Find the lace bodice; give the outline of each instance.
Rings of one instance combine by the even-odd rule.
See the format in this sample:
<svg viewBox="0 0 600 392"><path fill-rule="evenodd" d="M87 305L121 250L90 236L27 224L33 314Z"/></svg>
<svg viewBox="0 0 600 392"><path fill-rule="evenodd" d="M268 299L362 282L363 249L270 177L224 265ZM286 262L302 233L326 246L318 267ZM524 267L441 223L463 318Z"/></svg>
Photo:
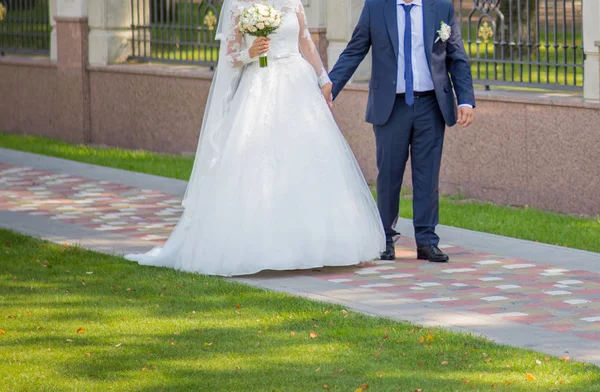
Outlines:
<svg viewBox="0 0 600 392"><path fill-rule="evenodd" d="M303 6L300 0L262 0L261 2L272 6L281 12L283 17L283 24L270 38L270 48L268 56L274 59L283 58L295 55L302 55L307 62L312 66L319 80L320 87L330 82L327 72L321 60L308 28ZM240 67L258 60L258 57L252 59L249 54L249 49L256 37L242 35L239 31L235 30L228 38L228 59L231 66ZM237 7L233 7L235 15L231 15L235 26L240 10L260 1L254 0L237 0Z"/></svg>

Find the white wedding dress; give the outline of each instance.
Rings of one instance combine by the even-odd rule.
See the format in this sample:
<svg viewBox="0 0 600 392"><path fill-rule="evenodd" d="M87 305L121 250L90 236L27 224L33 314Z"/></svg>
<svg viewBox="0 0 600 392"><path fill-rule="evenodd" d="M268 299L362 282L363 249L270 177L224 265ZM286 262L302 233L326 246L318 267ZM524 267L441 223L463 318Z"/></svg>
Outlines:
<svg viewBox="0 0 600 392"><path fill-rule="evenodd" d="M250 42L234 31L236 5L224 5L224 12L231 12L230 31L222 39L224 57L217 69L218 77L213 82L212 101L207 108L195 165L184 202L184 213L166 244L145 254L125 256L141 264L167 267L204 274L227 276L252 274L264 270L287 270L352 265L378 258L385 245L385 238L377 208L353 154L338 128L318 85L329 80L307 29L300 0L265 1L283 12L283 24L271 38L268 68L260 68L256 59L250 59L248 53ZM238 0L237 5L249 6L254 1Z"/></svg>

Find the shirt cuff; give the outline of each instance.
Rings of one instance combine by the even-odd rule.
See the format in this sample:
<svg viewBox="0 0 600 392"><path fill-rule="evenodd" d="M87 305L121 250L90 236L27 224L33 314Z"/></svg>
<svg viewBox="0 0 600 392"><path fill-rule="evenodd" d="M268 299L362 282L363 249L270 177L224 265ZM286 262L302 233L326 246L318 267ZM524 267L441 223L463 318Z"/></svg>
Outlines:
<svg viewBox="0 0 600 392"><path fill-rule="evenodd" d="M468 103L466 103L458 105L459 109L461 107L468 107L472 109L473 109L473 105Z"/></svg>

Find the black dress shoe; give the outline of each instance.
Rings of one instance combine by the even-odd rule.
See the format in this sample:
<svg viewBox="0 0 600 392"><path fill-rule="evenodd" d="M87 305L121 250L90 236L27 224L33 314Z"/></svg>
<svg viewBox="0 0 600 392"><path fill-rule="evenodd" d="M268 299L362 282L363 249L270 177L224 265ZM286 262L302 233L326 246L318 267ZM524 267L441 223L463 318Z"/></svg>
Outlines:
<svg viewBox="0 0 600 392"><path fill-rule="evenodd" d="M430 262L441 263L445 263L449 261L449 257L445 254L435 245L428 246L417 248L417 258L421 260L427 260Z"/></svg>
<svg viewBox="0 0 600 392"><path fill-rule="evenodd" d="M380 259L383 260L395 260L395 246L394 242L387 242L386 245L386 250L381 254Z"/></svg>

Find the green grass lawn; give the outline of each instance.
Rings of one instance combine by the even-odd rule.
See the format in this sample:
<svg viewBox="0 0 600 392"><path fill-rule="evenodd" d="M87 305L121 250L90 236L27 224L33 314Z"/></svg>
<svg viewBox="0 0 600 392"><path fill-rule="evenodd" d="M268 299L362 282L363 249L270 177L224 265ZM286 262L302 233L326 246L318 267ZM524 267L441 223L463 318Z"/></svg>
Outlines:
<svg viewBox="0 0 600 392"><path fill-rule="evenodd" d="M474 80L484 83L483 81L499 81L513 83L524 83L550 87L554 85L563 86L574 86L579 87L583 86L583 68L578 68L559 66L540 66L525 64L521 65L517 64L496 64L478 60L474 57L471 61L471 70ZM488 61L494 61L492 56Z"/></svg>
<svg viewBox="0 0 600 392"><path fill-rule="evenodd" d="M577 86L583 86L583 67L567 66L563 64L576 64L580 66L583 64L583 49L576 50L560 48L556 49L552 46L545 48L546 42L541 40L539 51L535 47L530 50L524 46L521 51L515 49L512 54L510 48L505 48L504 60L510 62L504 64L497 62L502 59L501 49L496 47L491 43L477 43L465 44L465 48L470 59L473 78L479 80L503 81L524 83ZM573 45L571 40L561 37L561 44ZM582 40L579 35L576 42L582 49ZM535 65L536 61L550 64L548 65Z"/></svg>
<svg viewBox="0 0 600 392"><path fill-rule="evenodd" d="M503 39L500 31L492 29L491 20L487 17L479 20L480 13L476 12L469 18L469 14L473 8L473 4L462 10L462 37L465 42L465 49L471 61L472 76L477 80L500 81L506 81L514 83L528 83L544 85L563 85L579 87L583 86L583 70L582 66L584 62L583 41L583 29L580 18L568 19L566 25L557 25L555 30L553 19L548 19L548 26L541 15L537 39L535 32L536 28L534 19L531 28L531 32L524 28L523 36L511 36L509 31ZM487 26L492 34L487 39L479 34L479 28ZM515 13L511 19L514 24L518 19ZM547 63L548 66L534 64L538 62ZM510 19L510 15L505 15L507 24ZM499 60L506 60L507 64L498 63ZM578 67L565 66L565 64L578 65ZM506 45L499 45L504 38ZM495 21L497 30L499 21ZM517 4L512 4L517 8Z"/></svg>
<svg viewBox="0 0 600 392"><path fill-rule="evenodd" d="M521 42L514 42L512 49L507 45L503 49L491 41L502 39L498 33L487 43L480 42L478 35L478 12L469 19L463 20L462 35L465 42L465 49L471 61L471 68L474 79L481 81L504 81L512 83L526 83L552 86L563 85L579 87L583 86L583 68L569 67L561 65L565 63L583 65L583 38L581 22L577 19L573 30L573 21L569 20L568 29L558 28L556 34L551 23L546 32L545 23L540 26L539 37L528 46L526 37L521 38ZM157 61L175 61L212 62L218 60L218 42L214 41L214 31L205 28L216 20L205 15L218 15L218 8L210 7L203 3L180 3L174 10L172 20L163 16L163 22L151 24L147 21L148 28L140 31L148 31L152 41L151 48L146 47L146 54L141 47L136 48L135 56L151 57ZM500 64L493 62L495 58L515 62L522 61L524 64ZM473 8L467 8L463 9L465 19ZM539 66L533 63L542 62L555 65ZM140 15L144 10L139 10ZM483 20L489 22L487 18Z"/></svg>
<svg viewBox="0 0 600 392"><path fill-rule="evenodd" d="M194 158L181 156L158 154L141 150L129 150L110 148L98 148L89 146L69 144L55 139L40 137L18 135L0 132L0 147L35 153L104 166L173 178L188 180L192 170Z"/></svg>
<svg viewBox="0 0 600 392"><path fill-rule="evenodd" d="M152 53L152 57L158 60L173 61L207 62L209 63L218 61L219 52L218 48L205 48L188 45L173 44L164 45L164 48L158 47L153 48Z"/></svg>
<svg viewBox="0 0 600 392"><path fill-rule="evenodd" d="M600 252L600 217L590 218L578 217L542 211L532 208L518 208L467 200L454 196L441 197L440 216L441 224L473 230L596 252ZM0 147L30 152L111 167L185 180L189 178L193 163L193 158L111 148L98 148L69 144L52 139L37 137L27 137L0 132ZM408 190L404 190L401 205L401 217L412 218L412 207Z"/></svg>
<svg viewBox="0 0 600 392"><path fill-rule="evenodd" d="M141 20L140 25L147 25L134 34L134 40L138 40L143 32L148 32L151 43L145 49L141 43L135 42L134 56L150 57L158 61L172 61L216 63L218 59L220 42L214 40L220 7L219 3L211 5L205 2L179 2L173 10L173 16L169 19L166 12L162 13L157 8L156 15L157 23L152 23L148 20ZM143 7L135 11L141 15L144 11Z"/></svg>
<svg viewBox="0 0 600 392"><path fill-rule="evenodd" d="M47 51L49 54L50 46L50 33L52 29L50 22L48 0L37 0L34 2L30 0L28 1L14 1L14 7L7 10L6 19L0 22L0 49L4 49L8 52L15 51Z"/></svg>
<svg viewBox="0 0 600 392"><path fill-rule="evenodd" d="M527 207L520 208L468 200L451 196L443 196L440 201L440 223L445 225L517 238L596 252L600 252L600 218L584 218L549 212ZM412 205L406 194L401 201L401 217L412 218Z"/></svg>
<svg viewBox="0 0 600 392"><path fill-rule="evenodd" d="M0 377L3 391L327 391L355 391L362 387L371 391L440 391L600 391L600 368L510 347L496 345L482 338L356 314L340 307L249 287L221 279L138 265L120 258L41 241L0 229Z"/></svg>
<svg viewBox="0 0 600 392"><path fill-rule="evenodd" d="M524 83L550 87L559 86L582 87L583 83L583 47L582 27L579 19L567 21L567 26L555 28L551 19L547 25L541 17L538 39L529 37L514 38L513 51L506 45L503 50L492 42L502 39L496 30L487 42L482 42L478 34L480 12L468 18L473 6L462 9L463 22L462 31L466 51L471 60L471 69L474 79L483 83L506 82L513 84ZM220 7L218 3L212 4L205 2L179 2L173 9L172 17L168 17L166 11L154 10L154 23L149 19L151 12L146 9L146 2L134 2L133 56L163 62L187 62L211 65L218 60L220 42L213 40ZM49 50L50 27L48 12L48 0L38 0L31 9L23 10L19 9L9 10L6 21L0 23L0 46L21 50ZM145 46L141 41L142 36L152 42ZM493 59L504 59L510 63L500 64ZM552 64L547 66L536 65L537 61ZM578 68L562 64L578 64ZM487 18L483 18L484 23L492 22Z"/></svg>

